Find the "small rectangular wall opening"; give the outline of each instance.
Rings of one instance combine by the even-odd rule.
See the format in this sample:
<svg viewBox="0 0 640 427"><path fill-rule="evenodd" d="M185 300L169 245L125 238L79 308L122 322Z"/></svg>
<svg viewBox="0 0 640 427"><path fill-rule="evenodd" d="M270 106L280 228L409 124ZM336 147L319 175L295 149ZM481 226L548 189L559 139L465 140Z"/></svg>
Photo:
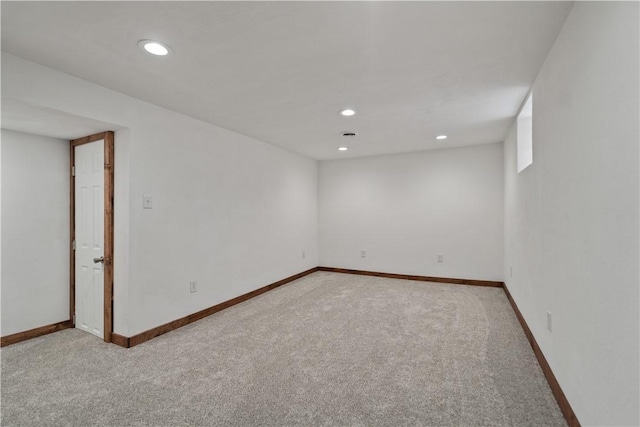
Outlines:
<svg viewBox="0 0 640 427"><path fill-rule="evenodd" d="M519 173L533 163L533 132L532 121L533 105L532 94L530 94L524 104L517 119L517 172Z"/></svg>

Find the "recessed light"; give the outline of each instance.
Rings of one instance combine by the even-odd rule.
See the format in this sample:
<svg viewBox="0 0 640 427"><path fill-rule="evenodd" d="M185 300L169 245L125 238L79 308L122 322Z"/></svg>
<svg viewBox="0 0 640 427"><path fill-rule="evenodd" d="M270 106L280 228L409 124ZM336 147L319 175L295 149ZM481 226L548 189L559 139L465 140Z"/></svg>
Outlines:
<svg viewBox="0 0 640 427"><path fill-rule="evenodd" d="M447 135L439 135L437 136L436 137L437 140L442 140L447 139Z"/></svg>
<svg viewBox="0 0 640 427"><path fill-rule="evenodd" d="M338 150L341 151L346 151L349 149L346 147L339 147Z"/></svg>
<svg viewBox="0 0 640 427"><path fill-rule="evenodd" d="M141 40L137 45L147 52L154 55L161 56L165 56L170 52L170 48L166 45L157 41L151 40Z"/></svg>
<svg viewBox="0 0 640 427"><path fill-rule="evenodd" d="M344 116L352 116L356 114L356 111L352 109L345 109L341 111L340 114Z"/></svg>

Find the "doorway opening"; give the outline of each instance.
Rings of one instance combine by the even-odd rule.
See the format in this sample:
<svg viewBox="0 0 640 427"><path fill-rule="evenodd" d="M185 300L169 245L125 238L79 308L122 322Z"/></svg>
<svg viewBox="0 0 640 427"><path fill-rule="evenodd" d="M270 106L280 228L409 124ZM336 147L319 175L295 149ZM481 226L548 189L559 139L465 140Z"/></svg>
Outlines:
<svg viewBox="0 0 640 427"><path fill-rule="evenodd" d="M100 337L106 342L112 342L113 322L113 268L114 218L113 214L114 192L114 131L106 131L70 141L70 317L75 327Z"/></svg>

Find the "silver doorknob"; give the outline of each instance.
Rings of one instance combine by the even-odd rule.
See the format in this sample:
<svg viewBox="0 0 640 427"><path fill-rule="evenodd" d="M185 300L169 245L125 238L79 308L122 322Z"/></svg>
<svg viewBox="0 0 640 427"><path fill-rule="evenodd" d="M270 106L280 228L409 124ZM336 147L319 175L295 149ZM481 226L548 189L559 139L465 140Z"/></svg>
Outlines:
<svg viewBox="0 0 640 427"><path fill-rule="evenodd" d="M104 263L104 256L102 256L98 258L93 258L93 262L96 263Z"/></svg>

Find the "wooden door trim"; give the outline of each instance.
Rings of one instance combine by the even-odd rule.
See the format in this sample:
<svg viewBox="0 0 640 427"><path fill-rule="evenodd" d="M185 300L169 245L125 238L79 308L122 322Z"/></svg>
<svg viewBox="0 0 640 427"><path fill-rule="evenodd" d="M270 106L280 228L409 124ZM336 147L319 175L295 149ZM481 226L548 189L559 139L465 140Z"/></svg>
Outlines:
<svg viewBox="0 0 640 427"><path fill-rule="evenodd" d="M70 320L74 325L75 305L75 252L73 245L75 238L75 181L73 171L75 163L75 147L81 145L97 141L104 140L104 267L104 324L103 329L105 342L112 342L113 324L113 280L114 224L114 131L108 131L76 139L70 141L70 272Z"/></svg>

